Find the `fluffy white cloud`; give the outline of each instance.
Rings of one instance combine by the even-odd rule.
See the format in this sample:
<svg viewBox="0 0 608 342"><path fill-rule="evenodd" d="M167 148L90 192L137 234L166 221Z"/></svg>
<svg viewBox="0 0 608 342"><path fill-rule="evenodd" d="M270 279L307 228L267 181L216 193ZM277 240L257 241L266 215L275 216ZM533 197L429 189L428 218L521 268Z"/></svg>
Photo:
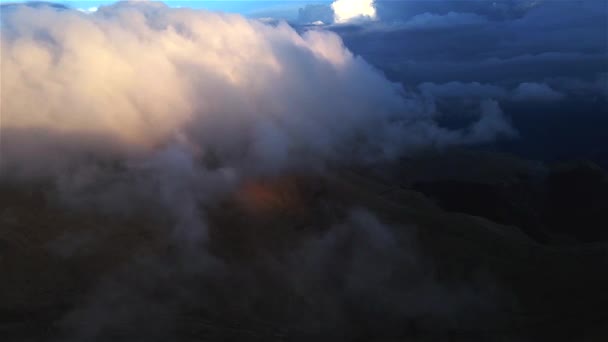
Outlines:
<svg viewBox="0 0 608 342"><path fill-rule="evenodd" d="M92 13L97 11L98 9L98 7L91 7L87 8L79 8L78 10L85 13Z"/></svg>
<svg viewBox="0 0 608 342"><path fill-rule="evenodd" d="M346 23L359 20L372 20L376 19L376 15L375 0L337 0L332 3L331 7L334 12L334 21L337 23Z"/></svg>

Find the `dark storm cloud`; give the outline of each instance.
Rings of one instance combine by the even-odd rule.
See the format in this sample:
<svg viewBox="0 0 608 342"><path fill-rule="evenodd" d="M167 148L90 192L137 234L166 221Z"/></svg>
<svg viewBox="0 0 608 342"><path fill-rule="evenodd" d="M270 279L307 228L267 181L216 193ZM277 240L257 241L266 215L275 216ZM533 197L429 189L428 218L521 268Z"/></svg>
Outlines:
<svg viewBox="0 0 608 342"><path fill-rule="evenodd" d="M532 83L526 82L520 84L514 91L513 99L516 101L558 101L562 99L564 95L554 90L546 84L542 83Z"/></svg>
<svg viewBox="0 0 608 342"><path fill-rule="evenodd" d="M607 3L602 1L409 1L400 2L379 1L376 5L379 21L356 26L336 27L332 29L342 35L348 47L382 69L392 78L411 86L424 82L479 82L515 86L523 82L543 83L545 78L561 77L590 81L607 70Z"/></svg>
<svg viewBox="0 0 608 342"><path fill-rule="evenodd" d="M450 0L428 1L415 0L411 1L377 0L372 2L379 19L384 22L406 21L415 17L419 20L431 16L441 18L457 17L461 16L468 17L482 17L496 21L516 19L525 15L528 11L537 6L545 0L503 0L495 1L477 0L455 1ZM316 21L322 21L327 24L333 22L333 12L331 4L311 4L299 9L298 23L310 23Z"/></svg>
<svg viewBox="0 0 608 342"><path fill-rule="evenodd" d="M397 24L393 29L400 30L398 29L409 30L418 30L422 31L427 30L433 30L444 29L462 26L480 25L488 21L485 17L472 13L464 13L450 12L444 15L438 14L434 14L426 12L415 16L401 24Z"/></svg>
<svg viewBox="0 0 608 342"><path fill-rule="evenodd" d="M408 19L424 13L430 13L438 15L446 15L451 12L462 13L472 13L486 17L490 20L498 21L515 19L524 16L528 11L541 4L544 0L500 0L496 1L476 0L455 1L449 0L427 1L416 0L412 1L403 1L377 0L376 7L379 17L387 21Z"/></svg>
<svg viewBox="0 0 608 342"><path fill-rule="evenodd" d="M559 89L563 92L565 92L569 95L575 97L580 97L584 96L592 98L599 98L608 99L608 72L598 74L595 78L587 80L568 78L547 78L546 83L554 88Z"/></svg>
<svg viewBox="0 0 608 342"><path fill-rule="evenodd" d="M501 99L507 97L507 91L500 87L493 85L485 84L481 84L477 82L466 83L458 82L450 82L443 84L439 84L428 82L424 82L417 87L424 96L436 98L486 98Z"/></svg>

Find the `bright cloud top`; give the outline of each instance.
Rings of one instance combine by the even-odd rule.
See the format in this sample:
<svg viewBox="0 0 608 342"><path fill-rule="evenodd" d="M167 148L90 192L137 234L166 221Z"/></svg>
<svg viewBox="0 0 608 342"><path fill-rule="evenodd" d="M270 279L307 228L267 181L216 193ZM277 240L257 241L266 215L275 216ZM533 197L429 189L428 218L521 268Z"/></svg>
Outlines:
<svg viewBox="0 0 608 342"><path fill-rule="evenodd" d="M358 20L372 20L376 19L375 0L335 0L331 6L334 12L334 21L337 23L346 23Z"/></svg>

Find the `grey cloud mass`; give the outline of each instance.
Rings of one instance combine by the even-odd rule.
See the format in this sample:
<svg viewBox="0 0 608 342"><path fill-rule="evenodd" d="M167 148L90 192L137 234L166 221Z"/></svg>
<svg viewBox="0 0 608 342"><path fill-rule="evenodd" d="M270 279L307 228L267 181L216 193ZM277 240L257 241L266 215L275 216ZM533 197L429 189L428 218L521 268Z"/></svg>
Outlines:
<svg viewBox="0 0 608 342"><path fill-rule="evenodd" d="M419 90L423 95L435 98L459 98L463 99L472 98L482 98L501 99L507 97L507 91L501 87L489 84L482 84L478 82L465 83L461 82L450 82L442 84L438 84L429 82L425 82L417 86Z"/></svg>
<svg viewBox="0 0 608 342"><path fill-rule="evenodd" d="M593 156L608 155L608 150L597 152L599 146L608 146L608 140L600 138L608 109L608 84L605 77L608 72L608 2L591 0L571 1L502 0L492 1L467 0L463 1L380 1L375 2L378 20L366 23L326 27L341 36L349 49L383 71L389 78L425 98L427 108L449 122L460 121L449 117L472 117L480 100L495 99L513 121L520 134L518 140L501 144L507 151L525 154L533 149L540 152L529 157L547 159L581 156L593 151ZM576 149L573 141L554 142L556 138L564 135L576 137ZM536 115L552 119L552 124L531 118ZM573 131L573 127L586 127L585 133ZM600 157L597 161L606 166L608 161ZM547 153L546 145L554 146L554 151Z"/></svg>
<svg viewBox="0 0 608 342"><path fill-rule="evenodd" d="M517 101L557 101L562 99L564 95L554 90L546 84L542 83L522 83L514 90L513 99Z"/></svg>
<svg viewBox="0 0 608 342"><path fill-rule="evenodd" d="M419 31L448 29L450 28L466 26L480 25L488 21L485 17L472 13L465 13L449 12L445 15L439 14L435 14L426 12L415 16L405 22L398 22L387 27L388 30L415 30Z"/></svg>
<svg viewBox="0 0 608 342"><path fill-rule="evenodd" d="M445 83L451 81L492 83L509 82L516 84L529 81L540 82L542 78L559 76L583 79L594 78L598 73L606 72L607 42L608 23L606 19L607 5L601 1L410 1L404 2L380 1L377 5L379 22L354 27L333 29L344 37L347 46L387 72L394 78L408 84L428 81ZM476 25L457 25L469 22ZM417 31L426 27L424 34ZM383 29L374 30L374 25ZM418 29L412 31L412 24Z"/></svg>

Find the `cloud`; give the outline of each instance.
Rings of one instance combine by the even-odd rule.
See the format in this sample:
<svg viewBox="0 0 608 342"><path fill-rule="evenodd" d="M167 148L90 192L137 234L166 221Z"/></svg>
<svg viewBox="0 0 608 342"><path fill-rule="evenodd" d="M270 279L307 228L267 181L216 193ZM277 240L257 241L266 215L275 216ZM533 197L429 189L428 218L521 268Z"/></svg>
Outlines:
<svg viewBox="0 0 608 342"><path fill-rule="evenodd" d="M455 81L441 84L426 82L418 85L418 88L422 94L428 97L439 98L470 98L501 99L507 97L507 91L501 87L489 84L482 84L477 82L465 83Z"/></svg>
<svg viewBox="0 0 608 342"><path fill-rule="evenodd" d="M118 332L132 340L174 340L183 334L192 334L191 324L184 319L204 321L207 334L217 331L231 337L230 322L238 321L237 332L244 330L248 337L257 331L262 336L270 336L265 330L271 327L272 336L289 326L286 336L337 336L350 341L361 335L403 336L405 321L407 329L426 328L428 322L443 328L455 321L464 324L471 318L481 314L494 316L502 294L492 282L474 278L482 270L474 270L471 279L449 281L436 277L436 264L420 248L415 227L405 225L396 227L383 223L373 214L363 209L355 208L345 212L345 217L318 234L299 235L300 242L284 254L271 256L266 248L263 255L252 258L232 258L227 264L209 254L188 260L187 264L199 262L198 267L189 270L171 257L139 257L101 281L62 322L74 340L107 340ZM242 236L235 241L243 248L256 248L253 240Z"/></svg>
<svg viewBox="0 0 608 342"><path fill-rule="evenodd" d="M376 5L378 14L383 20L390 21L406 21L411 18L417 16L422 15L426 13L439 16L444 16L451 12L460 13L469 13L484 17L492 21L505 21L518 19L526 15L530 11L543 4L544 0L507 0L489 1L483 0L461 1L444 0L426 1L405 1L377 0Z"/></svg>
<svg viewBox="0 0 608 342"><path fill-rule="evenodd" d="M300 34L284 22L269 24L235 15L171 8L158 3L129 3L100 7L95 13L20 6L2 14L1 57L2 116L0 182L42 180L55 203L101 215L100 230L113 233L124 227L144 226L151 236L143 251L133 251L118 270L107 270L95 291L78 298L77 307L63 322L76 340L96 340L118 332L148 340L170 339L174 320L182 320L194 311L227 322L251 318L291 324L347 334L386 331L402 332L403 318L437 316L449 320L454 312L470 311L491 302L474 291L460 291L438 284L410 248L402 249L405 229L394 236L392 228L365 211L341 209L319 227L328 229L327 234L296 235L303 245L291 247L286 255L272 255L266 245L283 245L264 234L276 228L279 234L300 234L281 221L273 225L241 221L227 242L237 242L223 249L219 238L231 225L222 224L222 219L250 219L231 200L243 185L263 178L278 179L293 172L321 171L327 167L340 167L394 159L420 148L487 142L513 133L496 102L483 103L479 120L462 129L448 129L436 123L422 101L346 48L337 33L315 30ZM67 259L104 239L87 234L61 237L47 248ZM387 307L380 317L371 307ZM402 279L393 275L410 269ZM370 325L357 327L363 317ZM225 260L209 252L228 255Z"/></svg>
<svg viewBox="0 0 608 342"><path fill-rule="evenodd" d="M484 143L508 136L507 121L500 112L484 116L460 129L440 127L420 97L387 80L382 73L346 49L338 34L314 29L301 35L283 21L272 25L238 15L170 8L163 5L143 3L119 3L88 14L73 10L19 7L2 17L1 56L2 115L0 182L44 182L63 205L80 210L88 210L115 218L151 217L169 227L168 240L177 245L185 260L210 241L205 207L216 205L245 183L264 177L275 177L295 172L321 172L328 167L345 167L395 159L423 148Z"/></svg>
<svg viewBox="0 0 608 342"><path fill-rule="evenodd" d="M463 82L481 82L485 84L508 83L516 85L523 82L531 82L542 83L545 79L554 77L575 78L587 78L597 75L605 63L605 56L598 54L548 52L537 54L526 54L505 58L480 58L476 56L462 56L470 53L469 49L478 49L474 46L464 47L465 51L456 51L459 47L446 54L452 54L462 59L455 59L439 58L443 53L434 47L420 46L412 46L409 58L398 60L389 59L390 63L384 62L378 62L379 65L384 65L387 73L392 74L402 82L406 83L419 83L423 82L446 83L456 80ZM422 57L426 52L429 56L426 60ZM355 51L363 49L359 46ZM439 47L445 43L438 43Z"/></svg>
<svg viewBox="0 0 608 342"><path fill-rule="evenodd" d="M372 23L366 23L365 27L360 27L360 31L368 33L385 33L398 32L402 34L406 32L418 32L423 31L427 32L442 31L448 29L457 29L465 27L472 27L481 26L489 21L487 18L473 13L462 13L450 12L446 14L435 14L426 12L410 18L405 21L400 19L393 21L376 21Z"/></svg>
<svg viewBox="0 0 608 342"><path fill-rule="evenodd" d="M444 83L453 81L468 82L479 82L514 87L523 82L543 83L545 79L559 77L577 79L590 79L601 72L605 72L606 48L605 40L607 25L604 3L595 1L379 1L376 5L379 21L354 28L335 26L330 28L341 35L347 47L387 73L393 79L407 84L427 82ZM426 29L422 35L420 29L425 25L450 28L448 29ZM465 14L476 24L468 26ZM408 22L416 29L406 27ZM451 27L450 16L455 19Z"/></svg>
<svg viewBox="0 0 608 342"><path fill-rule="evenodd" d="M374 0L335 0L331 5L321 4L308 4L298 10L297 23L302 24L320 23L329 24L359 24L365 22L376 20L377 18Z"/></svg>
<svg viewBox="0 0 608 342"><path fill-rule="evenodd" d="M461 26L479 25L488 22L485 17L472 13L465 13L449 12L444 15L440 15L426 12L428 13L418 14L401 25L397 25L395 29L418 30L429 30L446 29Z"/></svg>
<svg viewBox="0 0 608 342"><path fill-rule="evenodd" d="M376 15L375 0L336 0L330 5L334 12L334 21L337 23L347 23L365 20L374 20L378 17Z"/></svg>
<svg viewBox="0 0 608 342"><path fill-rule="evenodd" d="M505 117L498 103L493 100L485 100L480 103L481 113L481 119L473 124L471 128L473 134L471 135L482 137L489 132L498 132L507 137L513 137L517 136L517 132L512 127L509 122Z"/></svg>
<svg viewBox="0 0 608 342"><path fill-rule="evenodd" d="M554 89L558 89L559 91L567 93L568 95L581 96L587 98L600 95L599 96L608 99L608 72L602 72L590 79L566 78L550 78L546 79L547 85Z"/></svg>
<svg viewBox="0 0 608 342"><path fill-rule="evenodd" d="M21 7L2 17L2 135L3 169L8 170L37 170L40 161L51 159L58 169L85 159L84 155L95 155L126 160L141 159L155 154L167 146L178 145L195 159L214 157L222 167L234 170L239 175L277 171L304 165L321 165L325 162L356 162L393 158L417 146L451 144L477 141L477 137L455 138L463 132L450 132L438 127L415 100L407 97L401 87L388 81L381 73L345 48L337 34L324 31L311 31L300 35L283 22L272 26L238 16L183 9L172 9L160 4L138 3L119 3L86 15L74 10L56 11L50 8Z"/></svg>
<svg viewBox="0 0 608 342"><path fill-rule="evenodd" d="M298 10L298 15L297 22L303 24L307 24L317 22L319 21L325 23L333 23L334 19L334 14L333 10L330 5L318 4L307 4L306 6Z"/></svg>
<svg viewBox="0 0 608 342"><path fill-rule="evenodd" d="M79 8L78 10L85 13L92 13L97 11L98 9L98 7L91 7L87 8Z"/></svg>
<svg viewBox="0 0 608 342"><path fill-rule="evenodd" d="M53 8L57 10L66 10L70 8L63 4L44 1L24 1L22 2L16 1L14 2L0 3L0 9L3 11L9 11L20 8L24 6L35 8L49 7Z"/></svg>
<svg viewBox="0 0 608 342"><path fill-rule="evenodd" d="M542 83L536 83L526 82L520 84L513 92L512 98L516 101L534 101L551 102L558 101L564 98L563 94L554 90L546 84Z"/></svg>

